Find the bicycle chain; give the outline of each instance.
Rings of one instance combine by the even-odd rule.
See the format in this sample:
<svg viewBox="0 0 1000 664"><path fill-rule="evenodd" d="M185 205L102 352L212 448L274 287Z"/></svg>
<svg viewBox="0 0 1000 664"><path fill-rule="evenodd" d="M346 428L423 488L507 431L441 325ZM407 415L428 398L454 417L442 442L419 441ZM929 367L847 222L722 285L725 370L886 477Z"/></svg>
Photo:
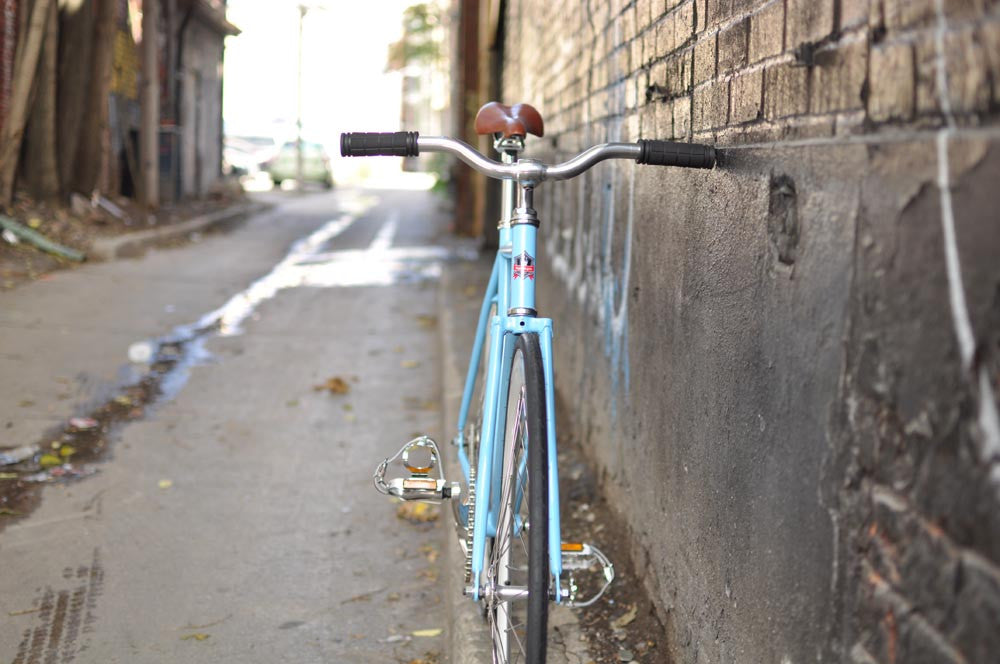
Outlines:
<svg viewBox="0 0 1000 664"><path fill-rule="evenodd" d="M476 471L475 467L470 465L470 471L468 485L468 507L466 529L466 548L465 571L465 584L471 583L472 579L473 532L475 512L475 491Z"/></svg>

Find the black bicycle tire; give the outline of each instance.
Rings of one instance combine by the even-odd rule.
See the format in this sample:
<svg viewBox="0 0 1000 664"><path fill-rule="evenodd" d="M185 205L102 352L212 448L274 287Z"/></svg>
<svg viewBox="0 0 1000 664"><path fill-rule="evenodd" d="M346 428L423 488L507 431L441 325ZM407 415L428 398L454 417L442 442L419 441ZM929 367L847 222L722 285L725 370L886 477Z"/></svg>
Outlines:
<svg viewBox="0 0 1000 664"><path fill-rule="evenodd" d="M544 664L546 657L549 592L548 513L548 451L544 373L538 336L533 333L519 335L512 358L511 375L514 376L514 367L520 358L523 363L525 414L525 423L529 442L538 440L538 444L529 444L527 463L528 483L532 488L528 495L528 521L541 527L530 527L528 531L528 590L526 628L523 650L526 664ZM509 433L506 429L511 421L508 413L503 442L506 446ZM507 400L510 404L511 390L515 388L513 380L508 385ZM516 458L511 468L519 467Z"/></svg>

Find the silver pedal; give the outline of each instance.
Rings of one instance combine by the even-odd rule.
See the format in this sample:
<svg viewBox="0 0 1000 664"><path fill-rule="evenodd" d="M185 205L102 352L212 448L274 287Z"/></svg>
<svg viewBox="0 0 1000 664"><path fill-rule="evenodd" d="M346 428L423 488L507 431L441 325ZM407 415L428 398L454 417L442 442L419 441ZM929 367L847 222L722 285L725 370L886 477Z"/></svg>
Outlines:
<svg viewBox="0 0 1000 664"><path fill-rule="evenodd" d="M563 573L567 582L562 588L563 604L571 608L582 608L592 605L604 594L615 578L614 566L603 552L592 544L571 542L563 542L561 546L561 553ZM587 598L581 598L579 594L580 590L577 582L580 575L590 575L599 572L601 576L602 586L598 592Z"/></svg>
<svg viewBox="0 0 1000 664"><path fill-rule="evenodd" d="M421 436L408 442L392 458L387 458L377 467L373 477L375 487L380 493L393 496L403 500L417 500L435 502L457 498L461 495L460 483L445 480L438 464L440 455L436 442L426 436ZM385 477L389 464L399 458L410 475L406 477L399 477L386 481ZM413 453L422 454L427 458L416 461L410 458ZM437 467L437 478L433 478L429 474Z"/></svg>

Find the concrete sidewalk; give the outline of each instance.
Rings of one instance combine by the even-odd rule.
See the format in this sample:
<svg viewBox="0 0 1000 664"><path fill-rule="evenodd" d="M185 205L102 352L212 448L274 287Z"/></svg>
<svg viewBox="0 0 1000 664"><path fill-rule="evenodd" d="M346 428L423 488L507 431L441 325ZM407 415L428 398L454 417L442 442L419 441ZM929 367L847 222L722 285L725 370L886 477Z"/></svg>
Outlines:
<svg viewBox="0 0 1000 664"><path fill-rule="evenodd" d="M454 434L482 296L490 275L492 255L485 255L477 261L457 263L443 273L439 291L439 322L442 366L443 416L442 430L447 438L439 443L450 448L450 439ZM452 664L480 664L491 661L491 644L488 625L481 615L478 606L463 596L463 555L451 524L446 528L445 557L446 595L452 620L449 638ZM572 610L552 604L550 608L548 664L586 664L592 661L576 615ZM460 471L450 449L442 453L451 465L446 465L447 477L459 477ZM450 513L442 517L450 520Z"/></svg>

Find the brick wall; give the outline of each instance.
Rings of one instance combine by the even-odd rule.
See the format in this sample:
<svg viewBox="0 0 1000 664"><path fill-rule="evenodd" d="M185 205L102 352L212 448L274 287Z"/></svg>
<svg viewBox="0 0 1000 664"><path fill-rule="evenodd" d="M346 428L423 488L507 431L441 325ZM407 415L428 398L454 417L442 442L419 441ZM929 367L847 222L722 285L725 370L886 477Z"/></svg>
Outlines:
<svg viewBox="0 0 1000 664"><path fill-rule="evenodd" d="M541 309L556 320L558 390L575 407L560 433L579 436L603 471L603 487L635 534L634 550L663 621L665 647L681 662L986 662L1000 652L1000 441L996 398L1000 373L1000 222L996 190L1000 177L1000 3L990 0L507 0L504 100L536 104L546 120L546 137L534 142L534 156L558 161L595 142L657 137L704 142L723 147L721 165L711 173L606 164L572 183L544 185L535 199L542 218Z"/></svg>

